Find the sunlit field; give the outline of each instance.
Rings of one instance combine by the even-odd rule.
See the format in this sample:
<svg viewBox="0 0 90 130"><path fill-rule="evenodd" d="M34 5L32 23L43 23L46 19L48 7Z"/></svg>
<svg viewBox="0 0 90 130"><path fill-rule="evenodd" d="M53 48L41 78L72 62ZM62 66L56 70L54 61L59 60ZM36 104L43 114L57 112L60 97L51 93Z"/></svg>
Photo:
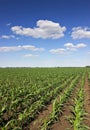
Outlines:
<svg viewBox="0 0 90 130"><path fill-rule="evenodd" d="M87 114L90 112L90 102L89 104L90 98L90 68L61 68L57 67L59 68L0 68L0 129L3 130L50 130L48 129L55 130L86 130L90 129L90 115Z"/></svg>

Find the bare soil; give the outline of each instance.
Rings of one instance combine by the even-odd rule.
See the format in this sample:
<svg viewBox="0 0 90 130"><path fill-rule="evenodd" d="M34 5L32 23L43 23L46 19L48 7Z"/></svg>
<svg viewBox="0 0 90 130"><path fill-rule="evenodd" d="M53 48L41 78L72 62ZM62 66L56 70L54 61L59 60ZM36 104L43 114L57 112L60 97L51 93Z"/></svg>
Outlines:
<svg viewBox="0 0 90 130"><path fill-rule="evenodd" d="M40 130L42 125L44 121L50 114L52 110L53 104L53 99L50 104L46 106L46 109L45 109L36 116L38 117L23 129L25 130ZM65 90L66 90L70 83L69 83L67 87L62 90L61 94L63 94ZM59 98L59 94L56 98L58 99Z"/></svg>
<svg viewBox="0 0 90 130"><path fill-rule="evenodd" d="M73 128L68 119L69 117L73 117L73 114L71 112L71 106L74 105L74 98L76 98L79 87L79 83L77 86L72 93L72 94L69 100L64 106L62 115L61 115L59 120L52 125L50 129L53 130L73 130Z"/></svg>
<svg viewBox="0 0 90 130"><path fill-rule="evenodd" d="M88 76L86 75L85 83L84 90L85 94L84 107L86 113L87 113L85 117L84 122L85 125L90 127L90 88L88 80Z"/></svg>
<svg viewBox="0 0 90 130"><path fill-rule="evenodd" d="M24 130L40 130L40 128L42 124L42 123L47 116L48 115L51 113L52 109L52 103L49 105L48 105L46 109L39 113L39 114L35 120L30 123L31 124L27 126Z"/></svg>
<svg viewBox="0 0 90 130"><path fill-rule="evenodd" d="M72 103L71 102L70 100L69 102L65 104L64 109L63 107L64 110L61 116L60 115L60 119L52 125L50 129L53 130L67 130L65 129L70 128L70 130L74 130L71 128L71 125L67 119L67 117L72 116L71 114L70 107Z"/></svg>
<svg viewBox="0 0 90 130"><path fill-rule="evenodd" d="M69 121L68 122L68 117L72 117L73 115L71 111L71 106L74 105L74 101L73 100L77 95L77 93L79 89L80 85L80 80L78 84L72 93L71 97L70 98L67 103L66 102L63 108L63 112L60 116L59 120L50 126L50 130L73 130L73 128ZM46 108L47 109L45 109L41 112L39 114L36 119L29 124L29 125L24 128L24 130L40 130L41 128L42 123L46 117L49 117L47 116L51 113L52 109L53 102L52 100L51 104L47 105ZM85 81L84 92L85 90L85 95L84 108L87 113L88 113L85 117L84 121L83 122L84 124L90 127L90 87L88 82L88 78L86 75Z"/></svg>

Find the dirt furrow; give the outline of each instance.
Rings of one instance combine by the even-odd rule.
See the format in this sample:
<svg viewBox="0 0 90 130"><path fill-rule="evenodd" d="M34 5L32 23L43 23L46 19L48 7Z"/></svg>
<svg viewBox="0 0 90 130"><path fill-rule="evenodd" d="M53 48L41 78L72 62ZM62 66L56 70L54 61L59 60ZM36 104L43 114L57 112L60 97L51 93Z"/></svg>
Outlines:
<svg viewBox="0 0 90 130"><path fill-rule="evenodd" d="M85 117L84 122L85 125L90 127L90 88L88 80L88 76L86 74L85 84L84 88L85 96L84 104L84 108L86 112L87 113Z"/></svg>
<svg viewBox="0 0 90 130"><path fill-rule="evenodd" d="M36 116L38 117L23 129L26 130L40 130L41 128L41 126L44 121L44 118L45 120L47 116L48 118L48 116L51 112L52 111L53 103L54 100L52 100L52 102L48 105L46 106L46 110L45 108L42 112L38 113L40 114ZM66 87L66 88L65 88L61 91L62 95L67 88L70 84L70 82ZM60 93L59 95L55 98L59 98Z"/></svg>
<svg viewBox="0 0 90 130"><path fill-rule="evenodd" d="M63 110L63 112L61 116L60 115L60 119L51 126L50 130L68 130L66 129L70 130L73 130L73 128L68 120L68 118L73 117L73 114L71 112L71 106L74 105L74 98L76 98L79 87L79 84L81 83L79 83L72 93L72 94L68 102L64 105Z"/></svg>
<svg viewBox="0 0 90 130"><path fill-rule="evenodd" d="M72 104L71 100L70 102L69 100L68 103L66 103L63 109L63 111L62 115L61 115L59 120L52 125L50 129L53 130L67 130L65 129L70 128L70 130L74 130L71 128L71 125L67 119L68 116L73 116L71 114L70 107Z"/></svg>
<svg viewBox="0 0 90 130"><path fill-rule="evenodd" d="M47 117L45 116L49 115L52 109L52 103L49 105L48 105L46 109L39 113L39 114L35 120L30 123L30 125L26 126L27 127L23 129L25 130L40 130L40 125L41 127L43 120Z"/></svg>

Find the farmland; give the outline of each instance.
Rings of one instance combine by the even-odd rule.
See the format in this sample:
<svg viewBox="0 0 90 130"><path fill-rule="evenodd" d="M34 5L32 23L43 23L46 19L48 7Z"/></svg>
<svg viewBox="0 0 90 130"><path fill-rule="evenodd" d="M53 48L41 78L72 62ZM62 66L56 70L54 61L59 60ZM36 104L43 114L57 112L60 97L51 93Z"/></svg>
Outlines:
<svg viewBox="0 0 90 130"><path fill-rule="evenodd" d="M48 129L55 130L90 130L90 68L61 68L57 67L59 68L0 68L0 130L50 130Z"/></svg>

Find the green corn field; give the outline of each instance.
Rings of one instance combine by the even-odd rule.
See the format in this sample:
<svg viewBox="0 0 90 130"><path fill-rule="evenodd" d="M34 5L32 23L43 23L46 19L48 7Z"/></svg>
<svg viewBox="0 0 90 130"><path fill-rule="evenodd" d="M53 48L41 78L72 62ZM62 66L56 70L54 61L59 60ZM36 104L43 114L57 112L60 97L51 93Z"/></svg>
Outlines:
<svg viewBox="0 0 90 130"><path fill-rule="evenodd" d="M0 130L51 130L49 129L56 130L90 130L90 114L88 109L87 111L87 103L86 94L89 101L90 101L90 68L82 67L81 68L77 67L78 68L72 67L62 68L56 67L58 68L0 68ZM64 124L61 123L62 119L62 115L63 116L68 125L64 128L62 128ZM70 112L66 115L65 114L66 109L69 109ZM57 125L60 124L61 128L55 127L55 125ZM67 105L68 102L72 102L71 104ZM90 108L90 102L89 103L88 107ZM46 114L43 116L42 112Z"/></svg>

